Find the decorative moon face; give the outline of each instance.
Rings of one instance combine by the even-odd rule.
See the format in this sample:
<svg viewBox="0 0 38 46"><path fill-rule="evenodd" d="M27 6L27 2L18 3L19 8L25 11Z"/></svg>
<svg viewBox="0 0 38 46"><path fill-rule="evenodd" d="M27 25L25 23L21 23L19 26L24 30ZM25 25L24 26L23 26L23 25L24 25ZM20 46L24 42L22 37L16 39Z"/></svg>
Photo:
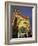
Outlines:
<svg viewBox="0 0 38 46"><path fill-rule="evenodd" d="M29 19L25 19L21 17L19 17L17 22L18 24L18 26L19 30L22 26L23 27L27 30L29 31L30 27L29 29L30 25L30 23Z"/></svg>

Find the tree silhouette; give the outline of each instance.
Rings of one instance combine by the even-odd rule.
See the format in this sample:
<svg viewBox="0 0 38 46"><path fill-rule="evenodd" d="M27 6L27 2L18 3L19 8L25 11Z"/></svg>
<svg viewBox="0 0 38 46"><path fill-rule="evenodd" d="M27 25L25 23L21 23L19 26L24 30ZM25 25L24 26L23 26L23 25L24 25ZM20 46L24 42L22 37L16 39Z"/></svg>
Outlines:
<svg viewBox="0 0 38 46"><path fill-rule="evenodd" d="M18 36L18 30L17 21L17 17L15 17L13 29L13 38L17 38Z"/></svg>

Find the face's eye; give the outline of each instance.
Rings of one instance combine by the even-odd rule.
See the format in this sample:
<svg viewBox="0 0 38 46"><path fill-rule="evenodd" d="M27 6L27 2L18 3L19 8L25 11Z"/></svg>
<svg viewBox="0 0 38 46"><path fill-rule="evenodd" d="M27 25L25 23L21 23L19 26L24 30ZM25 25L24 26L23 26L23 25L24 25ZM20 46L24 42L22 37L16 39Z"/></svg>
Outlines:
<svg viewBox="0 0 38 46"><path fill-rule="evenodd" d="M24 24L27 24L25 21Z"/></svg>

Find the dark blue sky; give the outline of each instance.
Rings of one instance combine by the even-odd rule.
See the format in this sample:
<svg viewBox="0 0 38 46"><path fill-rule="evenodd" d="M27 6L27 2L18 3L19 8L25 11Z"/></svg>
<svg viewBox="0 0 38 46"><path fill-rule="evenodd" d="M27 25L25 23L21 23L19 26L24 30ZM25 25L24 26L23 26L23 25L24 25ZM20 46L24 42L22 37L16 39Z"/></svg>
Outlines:
<svg viewBox="0 0 38 46"><path fill-rule="evenodd" d="M28 7L22 6L11 6L11 12L12 14L15 8L21 12L21 14L25 16L29 16L30 18L30 22L32 25L32 7Z"/></svg>

